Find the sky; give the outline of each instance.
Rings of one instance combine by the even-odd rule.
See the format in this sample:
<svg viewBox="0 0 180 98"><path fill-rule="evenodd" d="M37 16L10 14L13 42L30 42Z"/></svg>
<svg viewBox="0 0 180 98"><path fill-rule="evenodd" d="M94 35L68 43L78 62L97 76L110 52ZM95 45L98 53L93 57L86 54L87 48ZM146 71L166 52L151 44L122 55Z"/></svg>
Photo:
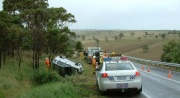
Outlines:
<svg viewBox="0 0 180 98"><path fill-rule="evenodd" d="M66 9L68 13L70 13L74 15L77 22L69 26L70 29L108 29L133 30L180 30L180 0L48 0L49 6L50 7L62 7ZM0 10L2 10L2 3L0 6L1 6Z"/></svg>

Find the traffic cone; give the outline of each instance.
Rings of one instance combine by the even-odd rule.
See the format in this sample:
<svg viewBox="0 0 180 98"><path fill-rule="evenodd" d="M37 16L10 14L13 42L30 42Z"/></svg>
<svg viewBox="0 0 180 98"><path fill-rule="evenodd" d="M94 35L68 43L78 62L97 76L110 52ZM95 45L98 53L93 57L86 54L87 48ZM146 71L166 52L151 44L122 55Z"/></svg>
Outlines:
<svg viewBox="0 0 180 98"><path fill-rule="evenodd" d="M147 72L150 72L150 67L148 66Z"/></svg>
<svg viewBox="0 0 180 98"><path fill-rule="evenodd" d="M171 69L170 71L169 69L168 78L172 78Z"/></svg>
<svg viewBox="0 0 180 98"><path fill-rule="evenodd" d="M142 65L142 70L144 70L144 65Z"/></svg>

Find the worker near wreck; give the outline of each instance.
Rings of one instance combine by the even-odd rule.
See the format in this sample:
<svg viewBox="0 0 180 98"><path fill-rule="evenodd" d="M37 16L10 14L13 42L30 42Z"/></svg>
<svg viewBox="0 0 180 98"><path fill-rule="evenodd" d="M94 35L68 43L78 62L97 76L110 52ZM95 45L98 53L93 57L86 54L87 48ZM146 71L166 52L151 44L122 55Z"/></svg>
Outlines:
<svg viewBox="0 0 180 98"><path fill-rule="evenodd" d="M92 61L93 70L93 74L95 74L96 68L96 56L93 56Z"/></svg>

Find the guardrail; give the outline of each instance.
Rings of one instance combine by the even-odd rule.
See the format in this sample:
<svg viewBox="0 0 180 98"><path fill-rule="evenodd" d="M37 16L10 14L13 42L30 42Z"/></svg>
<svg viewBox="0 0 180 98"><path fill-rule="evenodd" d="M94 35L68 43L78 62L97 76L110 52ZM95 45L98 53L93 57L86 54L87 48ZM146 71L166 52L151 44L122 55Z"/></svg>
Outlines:
<svg viewBox="0 0 180 98"><path fill-rule="evenodd" d="M174 67L174 70L180 70L180 64L175 63L163 62L148 60L139 58L128 56L127 56L129 60L135 62L148 65L154 66L158 66L162 67L166 69L171 69L172 68L173 69Z"/></svg>

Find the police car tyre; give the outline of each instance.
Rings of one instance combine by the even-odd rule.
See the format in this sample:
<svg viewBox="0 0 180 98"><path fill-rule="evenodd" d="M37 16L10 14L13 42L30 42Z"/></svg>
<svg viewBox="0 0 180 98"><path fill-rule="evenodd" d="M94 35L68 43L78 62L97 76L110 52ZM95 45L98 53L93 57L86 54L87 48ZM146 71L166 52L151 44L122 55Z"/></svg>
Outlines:
<svg viewBox="0 0 180 98"><path fill-rule="evenodd" d="M105 95L105 91L101 91L99 88L99 86L97 81L96 79L96 84L98 92L102 95Z"/></svg>
<svg viewBox="0 0 180 98"><path fill-rule="evenodd" d="M141 87L136 93L136 94L140 94L142 91L142 85Z"/></svg>

